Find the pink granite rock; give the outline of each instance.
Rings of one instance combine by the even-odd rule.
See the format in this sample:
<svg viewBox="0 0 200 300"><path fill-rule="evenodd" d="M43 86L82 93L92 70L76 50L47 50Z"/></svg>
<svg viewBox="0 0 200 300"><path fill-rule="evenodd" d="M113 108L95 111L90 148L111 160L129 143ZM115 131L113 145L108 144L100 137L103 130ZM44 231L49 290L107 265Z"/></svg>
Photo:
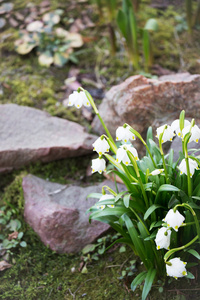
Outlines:
<svg viewBox="0 0 200 300"><path fill-rule="evenodd" d="M19 106L15 104L6 104L4 105L0 105L0 172L11 170L14 168L19 168L31 162L39 161L46 162L63 158L83 155L92 152L92 144L97 137L86 132L82 126L76 123L56 117L52 117L48 113L32 108L23 106Z"/></svg>
<svg viewBox="0 0 200 300"><path fill-rule="evenodd" d="M92 242L109 229L109 225L96 221L92 220L91 225L88 220L89 216L85 211L95 203L96 203L97 199L86 199L88 194L95 192L101 192L102 185L108 185L114 189L114 183L107 180L100 184L87 187L73 186L67 187L63 185L49 182L34 176L30 175L23 178L23 186L25 202L25 208L24 213L25 219L38 235L44 244L48 246L53 250L59 253L71 253L80 251L84 246ZM123 185L119 185L120 190L123 190Z"/></svg>
<svg viewBox="0 0 200 300"><path fill-rule="evenodd" d="M187 118L199 118L200 112L200 75L191 75L188 73L183 73L181 74L177 74L162 76L158 80L152 79L148 79L140 75L130 77L122 83L113 87L108 91L99 108L99 112L114 137L115 137L116 128L126 123L130 124L133 128L137 130L145 137L147 128L150 126L157 127L165 123L169 123L178 117L182 109L185 109ZM104 132L100 123L96 116L92 124L95 131L101 134Z"/></svg>

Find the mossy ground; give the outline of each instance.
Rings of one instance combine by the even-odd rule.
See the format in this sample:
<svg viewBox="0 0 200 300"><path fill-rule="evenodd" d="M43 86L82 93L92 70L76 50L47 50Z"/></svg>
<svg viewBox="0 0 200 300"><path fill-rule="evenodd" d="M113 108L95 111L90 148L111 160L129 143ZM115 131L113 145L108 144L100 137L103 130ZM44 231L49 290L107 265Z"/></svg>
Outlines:
<svg viewBox="0 0 200 300"><path fill-rule="evenodd" d="M25 248L19 248L14 250L9 260L13 263L13 268L0 272L0 298L8 300L35 299L85 299L89 300L98 299L133 299L138 300L142 298L140 288L133 293L130 289L131 279L119 280L122 270L134 256L129 249L124 253L119 253L119 248L100 257L99 261L87 264L88 274L83 274L78 271L81 260L81 255L59 255L44 246L30 227L24 221L23 216L24 198L21 184L23 176L30 173L46 179L64 184L77 182L82 185L101 180L101 177L97 175L89 178L86 175L86 169L90 162L91 157L87 156L83 159L75 158L44 164L38 163L6 175L1 175L0 186L0 206L5 204L9 207L13 206L17 208L17 218L21 220L24 233L24 239L29 245ZM68 64L62 68L57 68L53 66L48 69L39 66L36 54L33 52L25 56L18 55L14 49L14 42L18 37L18 29L6 27L0 31L0 51L1 55L0 74L0 87L4 91L0 98L0 103L14 103L43 109L56 116L79 122L89 127L91 125L84 121L80 111L65 108L61 102L65 97L65 92L62 87L72 65ZM155 58L154 63L159 64L163 67L175 71L180 71L200 72L199 55L199 30L194 30L192 37L185 31L175 35L175 28L177 24L175 17L184 13L181 9L172 7L162 11L153 9L143 1L143 6L140 12L140 26L143 27L147 18L159 18L159 32L152 34L153 48ZM85 29L82 33L86 40L88 40L79 56L79 62L78 67L81 74L86 74L101 83L105 90L136 73L130 65L122 43L118 40L118 51L115 57L110 55L109 36L105 25L99 22L97 14L93 13L92 21L98 22L99 26ZM189 299L200 299L200 294L198 287L200 275L197 271L196 280L190 281L185 279L166 285L162 294L158 292L159 284L153 287L149 299L153 300L162 299L182 300ZM75 8L72 4L77 1L63 1L50 1L52 10L59 7L65 9L66 16L75 19L82 16L83 12L91 16L91 4L83 2L77 2ZM29 1L15 0L15 11L22 11ZM91 86L83 82L83 86L89 89ZM143 60L141 55L140 64L142 70ZM33 3L39 5L42 1L38 0ZM75 273L70 271L75 266ZM141 268L139 260L137 265Z"/></svg>

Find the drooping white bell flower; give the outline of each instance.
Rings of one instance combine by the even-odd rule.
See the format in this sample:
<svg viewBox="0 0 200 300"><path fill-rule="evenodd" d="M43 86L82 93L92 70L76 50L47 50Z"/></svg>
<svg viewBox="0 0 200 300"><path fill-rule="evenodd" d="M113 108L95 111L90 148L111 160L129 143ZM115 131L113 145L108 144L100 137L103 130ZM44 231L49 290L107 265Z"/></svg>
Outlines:
<svg viewBox="0 0 200 300"><path fill-rule="evenodd" d="M94 148L93 151L95 151L100 155L104 154L105 152L109 152L110 147L106 139L104 137L103 139L100 137L92 144Z"/></svg>
<svg viewBox="0 0 200 300"><path fill-rule="evenodd" d="M131 133L127 127L125 128L122 126L121 126L117 128L116 133L116 140L119 141L121 140L126 143L130 140L131 142L131 140L135 140L135 136L132 132Z"/></svg>
<svg viewBox="0 0 200 300"><path fill-rule="evenodd" d="M167 214L163 220L164 221L167 223L167 227L172 228L176 231L178 231L178 229L183 223L185 219L185 217L184 216L180 214L178 210L177 209L175 213L173 209L170 209Z"/></svg>
<svg viewBox="0 0 200 300"><path fill-rule="evenodd" d="M167 276L170 276L175 278L176 279L180 277L183 277L187 275L186 265L187 263L180 260L181 259L176 257L168 261L169 264L166 264L166 268ZM172 265L169 265L170 264Z"/></svg>
<svg viewBox="0 0 200 300"><path fill-rule="evenodd" d="M189 140L189 142L195 141L197 144L200 138L200 130L198 126L196 125L194 125L191 129L191 136ZM190 126L187 126L183 129L182 134L182 138L184 138L184 137L190 130Z"/></svg>
<svg viewBox="0 0 200 300"><path fill-rule="evenodd" d="M160 134L162 134L164 132L162 139L162 143L164 143L168 141L172 141L172 140L175 135L171 127L171 126L164 124L166 125L163 125L157 128L156 132L157 132L156 136L159 140ZM165 126L167 126L167 127L164 131Z"/></svg>
<svg viewBox="0 0 200 300"><path fill-rule="evenodd" d="M190 158L188 158L190 173L190 177L192 177L195 171L195 169L199 169L198 165L196 161ZM182 174L186 174L187 176L187 172L186 161L187 160L183 159L178 167L180 171L181 176Z"/></svg>
<svg viewBox="0 0 200 300"><path fill-rule="evenodd" d="M163 249L169 250L170 242L171 230L164 227L163 227L159 229L156 236L155 241L157 248L157 250L161 249L165 248Z"/></svg>
<svg viewBox="0 0 200 300"><path fill-rule="evenodd" d="M150 173L151 174L148 174L153 176L161 174L164 170L165 169L156 169Z"/></svg>
<svg viewBox="0 0 200 300"><path fill-rule="evenodd" d="M103 194L99 200L99 202L106 200L113 199L114 199L114 196L113 195L105 194L104 196ZM107 205L102 204L104 205L97 205L97 208L103 210L106 206ZM107 206L107 207L112 208L116 207L112 204L108 205Z"/></svg>
<svg viewBox="0 0 200 300"><path fill-rule="evenodd" d="M172 130L175 131L177 136L179 137L183 136L182 135L180 127L180 122L178 118L177 120L173 121L171 125ZM184 120L184 128L188 126L190 126L190 122L188 120Z"/></svg>
<svg viewBox="0 0 200 300"><path fill-rule="evenodd" d="M104 159L102 158L96 158L98 159L93 159L92 162L92 167L91 165L92 171L92 173L97 172L101 174L104 171L106 171L106 163Z"/></svg>
<svg viewBox="0 0 200 300"><path fill-rule="evenodd" d="M126 151L127 150L128 150L132 153L136 160L138 160L138 154L136 149L131 145L125 145L127 146L122 145L118 148L116 156L116 160L118 163L122 162L126 165L129 165L130 164L130 160Z"/></svg>
<svg viewBox="0 0 200 300"><path fill-rule="evenodd" d="M80 92L74 91L71 95L70 93L69 99L68 106L73 106L73 105L77 107L78 109L82 107L82 105L86 106L86 107L90 106L90 104L89 100L88 100L86 95L85 92L81 91Z"/></svg>

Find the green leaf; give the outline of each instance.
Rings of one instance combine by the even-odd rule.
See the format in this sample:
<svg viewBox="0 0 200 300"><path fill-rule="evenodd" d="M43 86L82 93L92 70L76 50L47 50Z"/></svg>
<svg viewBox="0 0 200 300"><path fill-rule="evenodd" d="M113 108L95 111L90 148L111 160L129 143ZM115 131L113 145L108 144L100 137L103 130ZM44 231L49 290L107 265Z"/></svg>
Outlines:
<svg viewBox="0 0 200 300"><path fill-rule="evenodd" d="M159 197L158 197L160 192L165 192L163 191L168 192L173 192L171 191L175 192L179 192L181 190L175 186L168 184L164 184L160 186L157 192L157 193L155 200L155 204L156 203Z"/></svg>
<svg viewBox="0 0 200 300"><path fill-rule="evenodd" d="M53 61L56 66L60 67L64 66L69 59L69 56L67 57L63 54L59 52L56 52L54 55Z"/></svg>
<svg viewBox="0 0 200 300"><path fill-rule="evenodd" d="M95 249L97 245L93 244L89 244L87 245L82 249L82 253L85 254L90 253L88 252L93 252Z"/></svg>
<svg viewBox="0 0 200 300"><path fill-rule="evenodd" d="M15 219L16 220L11 220L9 224L8 223L8 227L9 227L11 231L18 231L21 227L21 222L19 220Z"/></svg>
<svg viewBox="0 0 200 300"><path fill-rule="evenodd" d="M198 252L197 251L193 249L190 249L186 251L188 252L194 256L199 260L200 260L200 256Z"/></svg>
<svg viewBox="0 0 200 300"><path fill-rule="evenodd" d="M156 275L156 269L154 269L150 268L148 271L148 272L146 276L144 285L142 293L142 300L145 300L147 298L148 294L150 291L154 280Z"/></svg>
<svg viewBox="0 0 200 300"><path fill-rule="evenodd" d="M192 273L187 271L187 275L185 277L189 279L195 279L195 277Z"/></svg>
<svg viewBox="0 0 200 300"><path fill-rule="evenodd" d="M152 228L156 227L160 227L162 225L163 221L161 220L162 221L157 221L159 222L155 221L150 225L150 229L148 230L152 230Z"/></svg>
<svg viewBox="0 0 200 300"><path fill-rule="evenodd" d="M23 237L24 233L22 232L21 231L18 235L17 239L19 239L19 240Z"/></svg>
<svg viewBox="0 0 200 300"><path fill-rule="evenodd" d="M153 204L155 205L150 206L146 212L144 216L144 220L146 220L157 208L161 208L163 206L157 205Z"/></svg>
<svg viewBox="0 0 200 300"><path fill-rule="evenodd" d="M27 245L28 244L24 241L20 242L20 244L21 247L26 247Z"/></svg>
<svg viewBox="0 0 200 300"><path fill-rule="evenodd" d="M175 197L177 196L173 195L172 196L168 203L168 208L171 208L180 203L180 201Z"/></svg>
<svg viewBox="0 0 200 300"><path fill-rule="evenodd" d="M126 252L126 247L125 246L121 246L119 250L119 253L123 253Z"/></svg>
<svg viewBox="0 0 200 300"><path fill-rule="evenodd" d="M196 196L192 196L192 198L196 200L200 200L200 197Z"/></svg>
<svg viewBox="0 0 200 300"><path fill-rule="evenodd" d="M121 200L122 196L128 191L123 191L119 193L118 193L116 197L115 198L115 202L117 202L120 198Z"/></svg>
<svg viewBox="0 0 200 300"><path fill-rule="evenodd" d="M86 199L89 198L95 198L100 199L102 195L101 193L90 193L86 198Z"/></svg>
<svg viewBox="0 0 200 300"><path fill-rule="evenodd" d="M118 12L117 18L116 22L117 20L117 24L122 34L127 41L127 18L124 12L120 9Z"/></svg>
<svg viewBox="0 0 200 300"><path fill-rule="evenodd" d="M124 213L123 218L124 220L129 233L133 244L135 247L138 254L146 267L147 265L145 249L144 245L142 241L139 237L138 231L136 229L133 224L131 220L126 213L125 215Z"/></svg>
<svg viewBox="0 0 200 300"><path fill-rule="evenodd" d="M131 286L132 291L134 292L138 285L140 285L143 281L143 279L144 281L147 275L147 273L148 272L144 271L142 272L136 276L134 280L132 281Z"/></svg>
<svg viewBox="0 0 200 300"><path fill-rule="evenodd" d="M131 194L128 194L124 196L123 201L126 208L130 207L129 206L129 203Z"/></svg>

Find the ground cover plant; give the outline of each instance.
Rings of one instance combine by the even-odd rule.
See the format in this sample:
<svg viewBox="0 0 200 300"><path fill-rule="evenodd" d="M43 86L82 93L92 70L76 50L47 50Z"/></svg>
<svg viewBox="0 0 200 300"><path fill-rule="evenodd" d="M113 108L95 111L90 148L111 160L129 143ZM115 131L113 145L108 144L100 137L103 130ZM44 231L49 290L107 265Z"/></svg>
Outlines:
<svg viewBox="0 0 200 300"><path fill-rule="evenodd" d="M110 34L107 16L107 10L103 5L103 18L100 17L96 7L96 1L75 1L71 0L51 1L36 0L30 5L29 1L14 0L11 5L6 5L9 1L0 1L0 54L1 58L0 71L0 104L13 103L35 107L47 111L52 115L78 122L85 126L91 131L92 112L87 120L83 117L84 111L73 108L68 109L64 106L64 101L72 91L71 83L77 82L90 92L98 106L106 90L115 84L121 82L131 75L144 73L144 55L140 28L144 28L148 19L156 19L159 30L150 33L151 45L154 57L154 64L149 68L147 76L158 76L166 72L188 71L192 73L199 73L200 69L199 60L199 33L198 24L192 25L192 34L188 32L186 5L180 1L171 1L172 6L156 9L156 1L133 1L138 26L139 42L139 67L137 71L133 68L125 49L125 44L116 22L117 11L111 24L116 36L116 51L114 56L111 51ZM0 272L0 298L5 299L96 299L141 299L143 283L139 284L133 294L130 287L131 283L138 274L145 271L144 265L127 245L124 249L117 243L103 254L99 254L103 246L103 241L95 242L94 245L77 255L58 255L43 245L31 228L25 223L23 215L24 199L21 185L23 176L30 173L51 181L64 184L77 182L83 186L102 180L102 176L96 173L90 178L86 173L86 169L92 159L97 157L90 156L83 159L68 159L46 164L38 163L8 174L0 174L0 218L4 219L0 225L1 243L13 232L4 225L10 223L9 219L19 221L21 226L18 230L24 234L20 239L14 239L11 249L0 250L1 258L6 260L8 264L3 266ZM15 42L19 37L19 32L35 20L41 20L42 16L58 9L64 10L59 26L70 32L74 30L83 37L84 44L77 52L78 65L70 62L59 68L52 65L48 68L39 65L36 49L25 55L17 54L15 47ZM191 262L184 258L187 263L186 267L196 278L192 280L184 277L179 281L167 276L166 282L156 279L148 296L150 300L163 299L181 300L188 299L196 299L200 298L199 283L199 269L195 266L187 268ZM171 238L182 235L187 226L178 228L178 234L172 229ZM116 204L132 202L127 192ZM115 233L111 230L110 237L106 237L106 247L112 244ZM197 1L193 1L193 17L198 9ZM148 223L160 207L158 208L146 219ZM183 207L177 208L184 217L186 212ZM122 1L116 1L118 9L122 9ZM190 254L190 261L198 261L195 257ZM109 208L102 210L93 208L101 214ZM161 174L155 175L161 180L165 177ZM167 250L156 250L159 255ZM26 242L26 247L20 246L22 241ZM157 230L161 227L153 227L150 231ZM189 254L183 251L183 255ZM155 245L154 236L152 240Z"/></svg>

